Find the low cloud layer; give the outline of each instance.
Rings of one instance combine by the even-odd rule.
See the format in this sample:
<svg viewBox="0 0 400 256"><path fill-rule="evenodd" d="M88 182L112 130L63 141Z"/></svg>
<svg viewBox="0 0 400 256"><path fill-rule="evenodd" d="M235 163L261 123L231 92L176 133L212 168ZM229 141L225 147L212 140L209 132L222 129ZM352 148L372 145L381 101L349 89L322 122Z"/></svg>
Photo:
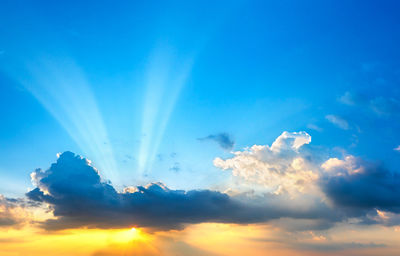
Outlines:
<svg viewBox="0 0 400 256"><path fill-rule="evenodd" d="M318 199L313 199L311 204L304 204L300 202L288 203L291 198L270 194L249 197L245 194L240 194L233 197L221 192L209 190L171 190L161 183L152 183L146 186L128 187L122 192L116 191L112 185L101 180L99 173L86 159L69 152L65 152L59 156L58 160L46 171L38 169L32 173L32 181L37 187L26 194L33 201L50 205L55 218L47 220L41 223L42 228L53 230L83 227L96 228L114 228L132 226L148 227L154 229L180 229L186 224L209 222L232 223L260 223L283 217L299 219L308 219L317 222L311 225L327 227L339 219L328 206ZM286 147L283 144L275 146Z"/></svg>
<svg viewBox="0 0 400 256"><path fill-rule="evenodd" d="M56 162L47 170L36 169L31 175L32 181L36 188L27 193L27 198L35 202L48 204L52 210L54 217L39 223L44 229L53 230L83 227L94 228L114 228L132 226L146 227L159 230L166 229L179 229L188 224L208 222L233 223L257 223L268 222L287 230L319 230L328 229L337 223L356 218L360 224L380 224L388 226L400 224L400 214L400 174L390 171L377 164L372 164L350 155L342 159L321 157L319 152L306 149L306 145L311 143L311 136L305 132L284 132L269 146L255 145L242 151L233 152L233 157L227 159L215 158L214 165L224 170L232 170L232 174L250 184L261 185L264 189L256 193L244 190L228 194L210 190L173 190L160 183L152 183L146 186L128 187L122 192L117 191L110 183L102 180L100 174L86 159L69 152L62 153ZM2 214L0 219L12 226L12 220L7 220L7 215Z"/></svg>
<svg viewBox="0 0 400 256"><path fill-rule="evenodd" d="M169 189L161 183L153 183L148 185L128 188L122 193L117 192L111 184L101 181L98 171L85 159L70 152L65 152L59 156L58 161L45 171L39 169L32 173L32 181L38 187L27 193L28 199L49 204L53 208L55 219L50 219L41 224L47 229L61 229L85 226L102 228L134 226L149 227L160 229L172 229L188 223L213 222L223 222L248 223L261 221L266 219L267 215L255 207L246 205L238 200L234 200L226 194L220 192L208 190L196 190L186 191Z"/></svg>
<svg viewBox="0 0 400 256"><path fill-rule="evenodd" d="M16 226L22 224L25 220L25 218L27 214L23 207L21 207L21 203L17 200L15 199L11 199L7 198L2 195L0 195L0 227Z"/></svg>
<svg viewBox="0 0 400 256"><path fill-rule="evenodd" d="M235 142L231 135L230 135L227 133L218 133L220 134L215 134L207 135L209 136L202 138L197 139L201 141L206 141L208 140L216 142L220 147L226 150L230 150L233 149Z"/></svg>

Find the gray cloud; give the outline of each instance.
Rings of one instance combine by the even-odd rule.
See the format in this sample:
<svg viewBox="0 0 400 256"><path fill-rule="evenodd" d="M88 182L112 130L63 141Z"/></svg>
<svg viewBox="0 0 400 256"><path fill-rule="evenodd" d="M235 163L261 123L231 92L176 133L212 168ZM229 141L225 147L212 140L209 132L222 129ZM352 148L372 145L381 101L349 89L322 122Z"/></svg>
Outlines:
<svg viewBox="0 0 400 256"><path fill-rule="evenodd" d="M242 194L232 197L224 193L208 190L172 190L160 183L153 183L146 186L128 187L122 192L116 191L112 185L101 180L99 172L89 164L89 161L70 152L65 152L59 156L58 160L46 171L37 169L31 175L36 188L27 193L28 198L36 202L47 203L52 208L55 219L49 219L39 224L47 230L53 230L82 227L97 228L113 228L131 226L149 227L155 229L180 229L186 224L206 222L237 223L259 223L283 217L302 219L311 219L322 223L323 227L328 227L327 222L338 222L340 217L321 200L316 197L312 204L303 205L301 201L294 202L288 197L271 194L250 198Z"/></svg>
<svg viewBox="0 0 400 256"><path fill-rule="evenodd" d="M346 208L363 209L367 210L378 209L396 213L400 213L400 174L386 169L381 165L377 164L368 163L359 159L353 158L349 158L341 163L336 163L319 182L321 187L324 192L333 202L337 206ZM335 171L333 176L331 171Z"/></svg>
<svg viewBox="0 0 400 256"><path fill-rule="evenodd" d="M220 134L215 134L207 135L209 136L202 138L197 139L201 141L209 140L214 141L222 148L226 150L230 150L233 149L235 142L231 135L230 135L227 133L218 133Z"/></svg>
<svg viewBox="0 0 400 256"><path fill-rule="evenodd" d="M0 227L15 226L22 224L25 221L22 215L23 211L22 203L19 200L7 198L2 195L0 195Z"/></svg>
<svg viewBox="0 0 400 256"><path fill-rule="evenodd" d="M89 163L86 159L76 156L70 152L64 152L48 170L44 171L38 169L32 175L33 181L38 187L27 193L29 199L50 204L54 211L54 215L58 219L49 219L41 224L45 229L60 229L83 226L104 228L113 227L139 226L163 229L178 228L187 223L212 222L225 222L248 223L266 220L267 216L260 208L249 206L238 200L233 199L226 194L215 191L205 190L193 190L189 191L171 190L160 183L154 183L129 189L124 193L117 192L111 184L101 181L99 173Z"/></svg>

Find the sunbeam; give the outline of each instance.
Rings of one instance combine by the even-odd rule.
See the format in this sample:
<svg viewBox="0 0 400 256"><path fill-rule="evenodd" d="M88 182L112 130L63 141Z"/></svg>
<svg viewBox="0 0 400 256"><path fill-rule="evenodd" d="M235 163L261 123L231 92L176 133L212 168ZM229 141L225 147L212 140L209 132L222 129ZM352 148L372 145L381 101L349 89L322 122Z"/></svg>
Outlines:
<svg viewBox="0 0 400 256"><path fill-rule="evenodd" d="M193 58L188 58L183 61L177 60L170 50L164 49L158 49L151 59L147 74L146 85L146 91L142 121L142 132L143 136L139 151L138 169L141 174L146 172L150 172L161 143L163 138L164 133L173 110L182 89L185 84L193 65Z"/></svg>
<svg viewBox="0 0 400 256"><path fill-rule="evenodd" d="M24 79L19 79L19 81L46 109L61 125L85 154L90 155L92 159L96 162L96 166L103 170L105 178L115 182L119 181L116 162L115 161L111 144L108 137L106 128L89 83L82 71L73 61L67 58L57 59L50 59L43 58L26 64L26 75Z"/></svg>

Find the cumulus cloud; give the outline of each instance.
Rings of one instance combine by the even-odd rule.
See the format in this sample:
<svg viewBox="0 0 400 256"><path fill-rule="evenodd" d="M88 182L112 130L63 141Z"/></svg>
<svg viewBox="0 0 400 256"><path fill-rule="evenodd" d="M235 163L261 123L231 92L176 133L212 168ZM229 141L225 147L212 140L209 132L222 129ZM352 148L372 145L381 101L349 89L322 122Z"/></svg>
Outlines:
<svg viewBox="0 0 400 256"><path fill-rule="evenodd" d="M261 184L268 188L271 193L282 195L289 194L294 201L281 201L289 204L301 199L305 203L311 198L319 198L331 204L331 212L337 217L336 221L343 221L350 218L358 218L359 223L366 224L380 223L386 225L398 225L400 219L399 215L400 211L400 174L396 172L391 172L379 164L370 163L351 155L347 155L341 159L333 157L322 160L318 156L319 152L313 150L309 154L303 150L303 146L311 142L311 136L304 132L294 133L284 132L269 146L255 145L242 151L233 152L233 157L227 159L215 158L214 165L224 170L232 170L232 174L252 184ZM331 220L320 220L318 226L328 226L332 224ZM377 214L377 210L385 213L386 219ZM318 223L314 221L311 226ZM282 227L282 222L277 224Z"/></svg>
<svg viewBox="0 0 400 256"><path fill-rule="evenodd" d="M216 142L222 148L226 150L230 150L233 149L235 142L231 135L230 135L227 133L218 133L220 134L215 134L207 135L209 136L202 138L197 139L201 141L210 140Z"/></svg>
<svg viewBox="0 0 400 256"><path fill-rule="evenodd" d="M323 176L319 181L322 189L328 197L332 200L334 204L340 207L364 209L378 209L396 213L400 213L400 173L392 172L380 165L366 162L359 158L352 156L348 156L341 160L336 158L332 158L326 161L322 166L325 171Z"/></svg>
<svg viewBox="0 0 400 256"><path fill-rule="evenodd" d="M224 170L232 170L232 174L253 186L257 184L264 188L261 193L243 190L230 194L209 190L173 190L160 183L152 183L145 186L128 187L122 192L117 191L110 183L102 180L99 173L88 160L69 152L64 152L48 170L36 169L31 176L35 188L26 194L29 199L38 203L44 203L50 206L54 217L41 222L42 227L51 230L82 227L95 228L114 228L132 226L146 227L154 229L179 229L188 224L207 222L236 223L255 223L268 222L287 230L313 230L328 229L336 223L356 218L360 224L399 225L400 201L400 174L390 171L377 164L372 164L350 155L341 159L328 157L321 161L320 153L306 147L311 141L311 136L305 132L284 132L270 145L255 145L242 151L232 152L233 156L227 159L215 158L214 165ZM0 218L7 219L8 214L2 214Z"/></svg>
<svg viewBox="0 0 400 256"><path fill-rule="evenodd" d="M347 121L344 119L338 116L334 115L326 115L325 117L329 122L333 124L339 128L344 130L348 130L349 129L349 125Z"/></svg>
<svg viewBox="0 0 400 256"><path fill-rule="evenodd" d="M255 145L243 151L234 152L234 157L227 159L216 158L214 161L215 166L224 170L232 170L232 174L242 178L250 182L261 184L270 189L273 193L278 194L285 192L292 194L299 192L305 192L313 183L318 177L318 173L314 166L310 162L306 154L300 151L302 146L311 142L311 136L305 132L283 132L270 146L266 145Z"/></svg>
<svg viewBox="0 0 400 256"><path fill-rule="evenodd" d="M52 208L55 219L50 219L41 224L48 229L60 229L85 226L101 228L135 226L150 227L160 229L178 228L182 225L188 223L213 222L224 222L247 223L262 221L270 217L259 207L250 206L223 193L209 190L194 190L188 191L172 190L160 183L153 183L146 186L130 187L121 193L116 191L111 184L101 181L99 173L95 168L91 166L89 161L70 152L65 152L59 156L58 161L45 171L38 169L32 173L32 181L37 187L27 193L28 199L49 204Z"/></svg>
<svg viewBox="0 0 400 256"><path fill-rule="evenodd" d="M86 159L69 152L64 152L48 170L37 169L31 175L32 181L37 187L26 194L28 198L36 202L48 204L52 210L54 217L40 223L43 228L50 230L84 227L93 228L112 228L136 226L158 229L180 229L186 224L209 222L232 223L259 223L281 218L307 219L314 220L318 223L326 222L333 223L338 220L338 216L320 199L314 198L306 203L299 200L295 202L285 195L268 194L263 196L249 196L244 193L233 196L216 191L208 190L191 190L187 191L170 189L161 183L152 183L146 186L128 187L122 192L116 191L112 185L101 180L99 173ZM281 140L271 146L271 150L297 150L301 144L308 141L306 134L299 134L294 137L288 133L286 138L294 143ZM326 223L322 224L327 227Z"/></svg>

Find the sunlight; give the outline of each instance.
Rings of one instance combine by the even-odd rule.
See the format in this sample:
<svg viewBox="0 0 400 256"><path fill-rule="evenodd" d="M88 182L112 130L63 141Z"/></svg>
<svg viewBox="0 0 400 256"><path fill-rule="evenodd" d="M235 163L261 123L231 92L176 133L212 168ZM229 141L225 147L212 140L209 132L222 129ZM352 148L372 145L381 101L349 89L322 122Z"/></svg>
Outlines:
<svg viewBox="0 0 400 256"><path fill-rule="evenodd" d="M127 230L117 231L113 236L112 240L117 243L126 243L134 240L143 239L144 237L143 235L142 237L140 230L136 228L133 227L133 228Z"/></svg>
<svg viewBox="0 0 400 256"><path fill-rule="evenodd" d="M26 68L26 77L18 80L46 109L59 123L67 132L87 157L94 161L104 174L106 178L114 182L118 180L117 168L108 134L90 85L81 69L71 60L67 58L49 59L43 57L33 62L27 63Z"/></svg>
<svg viewBox="0 0 400 256"><path fill-rule="evenodd" d="M171 54L172 50L163 48L157 50L151 59L147 75L146 93L142 119L142 133L143 137L140 145L138 163L138 169L140 173L151 171L152 166L163 138L164 133L173 110L182 89L192 68L193 62L193 58L187 58L183 62L178 60Z"/></svg>

